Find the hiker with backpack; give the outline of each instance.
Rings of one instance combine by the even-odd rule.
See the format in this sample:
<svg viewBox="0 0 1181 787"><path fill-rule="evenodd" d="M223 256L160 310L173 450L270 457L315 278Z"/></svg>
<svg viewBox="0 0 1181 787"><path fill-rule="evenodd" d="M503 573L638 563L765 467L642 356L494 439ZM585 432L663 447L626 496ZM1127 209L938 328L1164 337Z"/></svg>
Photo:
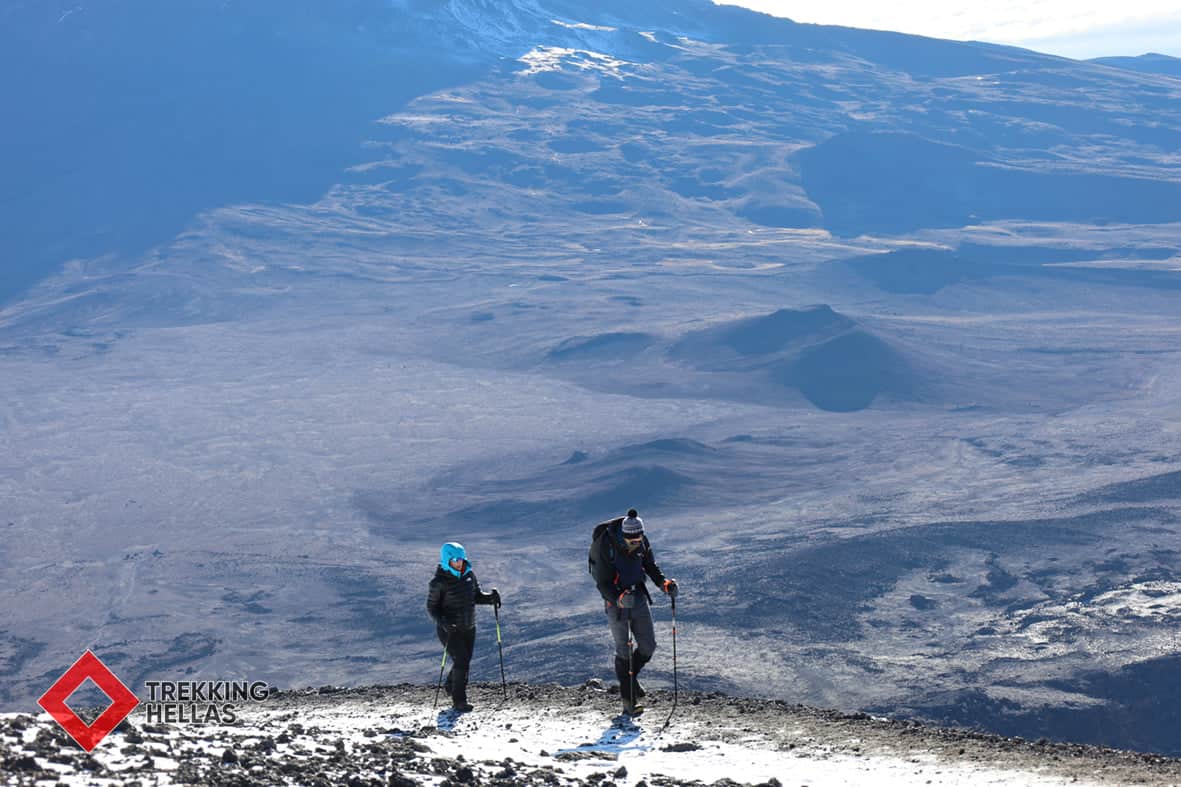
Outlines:
<svg viewBox="0 0 1181 787"><path fill-rule="evenodd" d="M441 545L439 564L428 588L427 610L436 625L436 633L445 650L444 659L449 655L454 665L448 673L444 685L452 700L453 709L460 712L470 712L474 707L467 701L467 682L476 636L475 604L493 605L497 611L501 604L501 597L496 587L485 593L481 590L463 546L455 541Z"/></svg>
<svg viewBox="0 0 1181 787"><path fill-rule="evenodd" d="M656 645L654 626L650 609L651 597L647 589L648 577L666 593L675 598L678 588L675 580L666 578L656 563L640 517L635 509L630 509L626 515L600 524L595 529L588 559L590 570L605 604L605 611L615 646L614 669L619 682L624 713L634 717L644 711L638 701L645 693L636 678L646 663L652 658Z"/></svg>

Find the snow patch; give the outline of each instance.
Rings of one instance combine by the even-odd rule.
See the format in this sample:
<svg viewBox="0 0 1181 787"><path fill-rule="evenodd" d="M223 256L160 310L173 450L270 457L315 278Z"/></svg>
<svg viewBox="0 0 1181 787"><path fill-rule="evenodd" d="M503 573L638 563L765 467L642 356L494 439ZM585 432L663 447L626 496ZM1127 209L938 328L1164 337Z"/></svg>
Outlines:
<svg viewBox="0 0 1181 787"><path fill-rule="evenodd" d="M503 4L486 0L450 0L446 7L453 18L461 25L486 40L507 43L518 40L527 35L535 20L543 13L538 5L531 0L517 0L513 3Z"/></svg>
<svg viewBox="0 0 1181 787"><path fill-rule="evenodd" d="M593 51L549 46L538 46L518 59L528 67L517 73L525 76L552 71L561 71L565 65L587 71L594 71L618 79L623 79L624 75L623 70L624 66L635 66L631 62L618 59L609 55Z"/></svg>
<svg viewBox="0 0 1181 787"><path fill-rule="evenodd" d="M577 30L587 30L605 32L616 32L617 28L606 26L594 25L587 23L570 23L555 19L551 19L551 23L568 29Z"/></svg>
<svg viewBox="0 0 1181 787"><path fill-rule="evenodd" d="M1095 769L1108 764L1096 749L1085 760L1050 745L1017 757L1000 745L1007 739L918 728L910 724L712 695L686 694L673 715L668 692L652 691L650 711L638 720L616 715L619 698L589 683L583 687L476 684L471 687L477 712L461 715L432 708L436 688L410 686L309 690L271 697L267 702L242 708L236 725L150 725L135 713L128 728L86 755L75 749L46 715L0 714L0 761L36 756L30 775L69 785L118 785L133 777L144 784L209 783L307 784L310 777L341 784L358 774L383 780L396 774L417 784L463 783L479 785L540 782L587 787L609 780L619 785L656 784L678 787L715 783L765 784L771 781L825 787L870 784L888 787L916 784L1031 787L1152 781L1173 775L1166 762L1158 774L1145 764L1092 781ZM5 748L6 738L21 741Z"/></svg>

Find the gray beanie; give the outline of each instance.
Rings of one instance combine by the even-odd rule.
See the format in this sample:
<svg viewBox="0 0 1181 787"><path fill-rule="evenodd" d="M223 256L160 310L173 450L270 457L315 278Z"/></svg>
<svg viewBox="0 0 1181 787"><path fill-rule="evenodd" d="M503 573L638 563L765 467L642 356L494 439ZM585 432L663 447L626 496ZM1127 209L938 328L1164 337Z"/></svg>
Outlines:
<svg viewBox="0 0 1181 787"><path fill-rule="evenodd" d="M623 520L621 528L623 536L634 538L643 534L643 521L634 510L629 511L629 515Z"/></svg>

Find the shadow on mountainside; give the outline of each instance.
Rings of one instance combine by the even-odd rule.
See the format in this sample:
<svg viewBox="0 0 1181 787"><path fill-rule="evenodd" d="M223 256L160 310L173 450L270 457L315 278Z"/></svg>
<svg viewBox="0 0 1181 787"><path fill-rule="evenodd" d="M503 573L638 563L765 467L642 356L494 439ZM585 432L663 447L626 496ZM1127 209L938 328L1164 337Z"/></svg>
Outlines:
<svg viewBox="0 0 1181 787"><path fill-rule="evenodd" d="M902 234L923 228L956 227L994 220L1018 218L1036 221L1066 221L1088 223L1165 223L1181 220L1181 182L1091 173L1058 173L1018 169L995 162L967 148L935 142L907 133L857 131L839 134L799 154L804 189L822 210L824 227L836 234L850 236L866 233Z"/></svg>
<svg viewBox="0 0 1181 787"><path fill-rule="evenodd" d="M771 385L797 389L813 405L825 411L846 412L861 410L871 406L879 396L888 395L899 401L921 401L931 386L917 359L824 304L797 310L781 309L773 313L729 322L686 335L670 347L668 356L678 362L704 371L749 373Z"/></svg>
<svg viewBox="0 0 1181 787"><path fill-rule="evenodd" d="M1097 700L1094 704L1052 705L1030 708L1008 699L990 697L983 689L971 689L958 692L939 703L914 707L912 711L937 724L960 726L1002 735L1056 741L1066 741L1159 753L1171 757L1181 756L1181 743L1175 733L1181 723L1181 656L1170 655L1130 664L1114 671L1090 671L1074 677L1045 682L1046 687Z"/></svg>
<svg viewBox="0 0 1181 787"><path fill-rule="evenodd" d="M27 4L0 14L0 69L24 77L5 81L0 96L8 111L0 153L0 209L4 213L0 302L12 298L72 258L134 253L174 237L199 211L244 202L297 203L315 201L359 159L367 127L416 96L473 78L478 68L426 50L399 54L380 30L381 16L390 14L379 2L366 0L345 6L259 2L246 11L233 4L131 2L95 3L62 12L44 4Z"/></svg>

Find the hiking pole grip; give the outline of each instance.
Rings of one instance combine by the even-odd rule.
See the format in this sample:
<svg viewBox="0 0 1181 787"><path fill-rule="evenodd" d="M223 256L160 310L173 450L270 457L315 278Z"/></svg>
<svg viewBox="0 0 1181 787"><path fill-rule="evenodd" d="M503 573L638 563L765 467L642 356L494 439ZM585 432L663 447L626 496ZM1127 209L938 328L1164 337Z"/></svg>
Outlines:
<svg viewBox="0 0 1181 787"><path fill-rule="evenodd" d="M500 669L502 680L502 690L503 696L507 701L507 685L505 677L504 663L501 634L499 619L499 604L494 606L494 613L496 622L497 640L500 665Z"/></svg>

